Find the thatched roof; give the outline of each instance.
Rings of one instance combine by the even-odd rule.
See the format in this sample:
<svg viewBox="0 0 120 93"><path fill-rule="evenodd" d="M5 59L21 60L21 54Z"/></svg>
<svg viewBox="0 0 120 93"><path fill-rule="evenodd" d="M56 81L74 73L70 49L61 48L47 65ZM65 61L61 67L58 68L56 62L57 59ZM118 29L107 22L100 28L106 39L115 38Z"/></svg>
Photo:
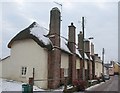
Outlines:
<svg viewBox="0 0 120 93"><path fill-rule="evenodd" d="M12 39L9 43L8 46L8 48L11 48L13 43L14 43L14 41L22 40L27 39L32 39L39 45L44 48L47 48L48 50L52 50L52 49L57 47L53 46L53 45L50 39L48 38L50 37L47 37L49 32L46 28L42 27L38 24L35 22L33 22L30 26L20 32L13 38ZM64 39L65 38L60 37L61 41L61 43L59 49L66 53L71 54L72 54L68 47L67 43L69 42Z"/></svg>
<svg viewBox="0 0 120 93"><path fill-rule="evenodd" d="M13 38L12 39L9 43L8 46L8 48L11 48L14 41L22 40L27 39L32 39L39 45L44 48L46 48L50 50L52 49L52 43L48 37L47 38L47 34L48 30L40 26L35 22L33 22L30 26L20 32Z"/></svg>

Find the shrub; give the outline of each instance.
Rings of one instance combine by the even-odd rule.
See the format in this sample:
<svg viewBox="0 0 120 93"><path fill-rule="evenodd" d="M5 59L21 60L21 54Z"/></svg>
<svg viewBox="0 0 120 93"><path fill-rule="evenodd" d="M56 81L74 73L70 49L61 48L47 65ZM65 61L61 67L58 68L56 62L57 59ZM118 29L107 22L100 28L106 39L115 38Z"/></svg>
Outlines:
<svg viewBox="0 0 120 93"><path fill-rule="evenodd" d="M82 80L75 80L73 83L74 86L76 87L77 91L84 91L86 87L87 83L86 81Z"/></svg>
<svg viewBox="0 0 120 93"><path fill-rule="evenodd" d="M79 81L78 80L74 80L73 83L74 86L78 86L79 85Z"/></svg>

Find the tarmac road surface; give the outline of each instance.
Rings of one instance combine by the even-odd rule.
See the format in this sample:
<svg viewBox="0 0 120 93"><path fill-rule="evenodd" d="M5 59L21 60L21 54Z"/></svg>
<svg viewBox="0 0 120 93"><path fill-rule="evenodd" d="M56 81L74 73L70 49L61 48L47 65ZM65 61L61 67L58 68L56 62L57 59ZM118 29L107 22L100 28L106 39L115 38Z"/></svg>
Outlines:
<svg viewBox="0 0 120 93"><path fill-rule="evenodd" d="M118 81L119 76L115 75L116 76L112 76L110 80L105 82L105 83L102 84L96 87L94 87L88 91L115 91L113 92L118 91L118 83L119 79Z"/></svg>

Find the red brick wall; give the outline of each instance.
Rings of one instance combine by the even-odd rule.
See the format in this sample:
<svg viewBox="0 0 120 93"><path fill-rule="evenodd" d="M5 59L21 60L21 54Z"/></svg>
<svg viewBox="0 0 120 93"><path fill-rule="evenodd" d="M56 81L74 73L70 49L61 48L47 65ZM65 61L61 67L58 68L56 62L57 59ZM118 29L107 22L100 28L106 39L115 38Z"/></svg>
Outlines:
<svg viewBox="0 0 120 93"><path fill-rule="evenodd" d="M60 84L64 84L64 68L61 68L60 71L60 78L61 76Z"/></svg>
<svg viewBox="0 0 120 93"><path fill-rule="evenodd" d="M61 57L60 42L60 24L61 20L60 11L58 8L53 8L50 12L50 26L49 24L50 31L48 36L50 36L50 39L52 41L54 48L53 50L49 51L48 56L48 79L53 79L52 81L48 81L48 88L53 88L51 89L56 88L58 88L60 84L60 67ZM51 37L52 34L53 37Z"/></svg>
<svg viewBox="0 0 120 93"><path fill-rule="evenodd" d="M54 79L52 81L48 81L48 88L57 88L59 86L60 82L60 61L61 63L60 52L62 52L58 49L54 49L53 51L49 51L48 58L48 79Z"/></svg>

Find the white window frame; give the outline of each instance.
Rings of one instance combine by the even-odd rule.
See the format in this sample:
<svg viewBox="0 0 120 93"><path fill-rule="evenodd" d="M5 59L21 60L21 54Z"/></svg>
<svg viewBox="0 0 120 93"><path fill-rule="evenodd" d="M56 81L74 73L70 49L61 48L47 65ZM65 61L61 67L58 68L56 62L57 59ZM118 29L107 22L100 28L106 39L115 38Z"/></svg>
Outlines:
<svg viewBox="0 0 120 93"><path fill-rule="evenodd" d="M26 66L22 66L21 69L21 76L24 77L27 75L27 67Z"/></svg>

